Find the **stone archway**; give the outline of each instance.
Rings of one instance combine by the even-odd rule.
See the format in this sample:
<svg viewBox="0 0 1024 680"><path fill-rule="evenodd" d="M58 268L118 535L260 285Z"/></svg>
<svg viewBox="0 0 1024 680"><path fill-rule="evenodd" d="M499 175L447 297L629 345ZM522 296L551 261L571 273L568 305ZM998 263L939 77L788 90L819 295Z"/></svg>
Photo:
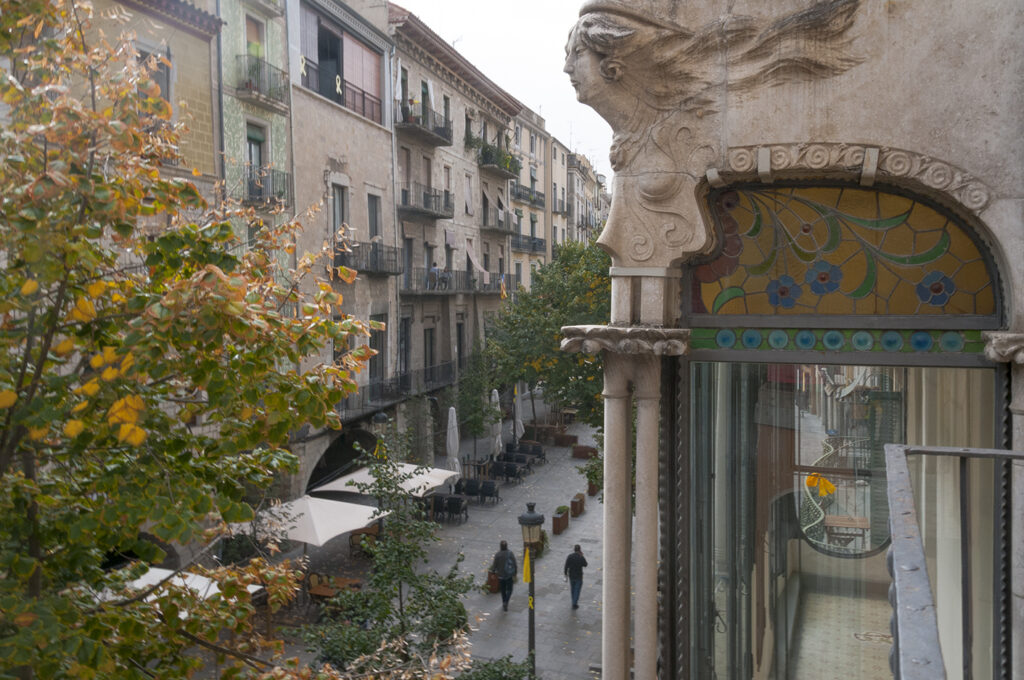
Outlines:
<svg viewBox="0 0 1024 680"><path fill-rule="evenodd" d="M354 467L356 462L363 452L372 452L376 444L376 436L368 430L358 427L352 427L344 430L333 440L317 461L309 475L305 487L306 491L344 473Z"/></svg>

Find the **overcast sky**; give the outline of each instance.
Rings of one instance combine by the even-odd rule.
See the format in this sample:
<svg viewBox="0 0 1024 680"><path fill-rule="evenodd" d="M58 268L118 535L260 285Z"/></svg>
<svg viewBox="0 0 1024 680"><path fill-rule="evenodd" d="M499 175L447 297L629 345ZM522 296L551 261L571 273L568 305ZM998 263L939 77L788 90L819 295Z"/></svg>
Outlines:
<svg viewBox="0 0 1024 680"><path fill-rule="evenodd" d="M611 179L611 170L608 155L612 134L609 125L588 107L578 103L567 75L562 72L567 35L577 19L582 0L416 0L395 0L397 4L416 15L499 86L544 118L547 131L572 149L587 156L599 171Z"/></svg>

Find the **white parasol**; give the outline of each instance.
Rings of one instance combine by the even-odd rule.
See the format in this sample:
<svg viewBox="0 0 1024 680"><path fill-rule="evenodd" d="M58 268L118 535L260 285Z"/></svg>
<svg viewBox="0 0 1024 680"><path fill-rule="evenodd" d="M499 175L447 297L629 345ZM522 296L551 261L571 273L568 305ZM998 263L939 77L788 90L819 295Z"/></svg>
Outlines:
<svg viewBox="0 0 1024 680"><path fill-rule="evenodd" d="M461 477L462 473L459 459L460 437L457 419L456 410L453 406L449 408L446 441L446 466Z"/></svg>
<svg viewBox="0 0 1024 680"><path fill-rule="evenodd" d="M438 486L450 483L457 477L457 473L445 469L429 467L422 467L406 463L398 463L399 473L402 477L408 477L400 483L400 487L406 492L416 497L423 497ZM356 484L371 484L374 480L369 467L361 469L310 490L312 494L323 491L343 491L359 493Z"/></svg>
<svg viewBox="0 0 1024 680"><path fill-rule="evenodd" d="M494 440L492 453L496 456L501 455L503 446L501 433L502 429L502 421L500 411L500 403L497 389L492 389L490 397L490 403L496 419L491 428L491 433Z"/></svg>
<svg viewBox="0 0 1024 680"><path fill-rule="evenodd" d="M377 507L320 498L306 495L296 500L263 510L261 516L281 525L287 538L316 546L321 546L336 536L366 527L375 520L387 514L377 515Z"/></svg>

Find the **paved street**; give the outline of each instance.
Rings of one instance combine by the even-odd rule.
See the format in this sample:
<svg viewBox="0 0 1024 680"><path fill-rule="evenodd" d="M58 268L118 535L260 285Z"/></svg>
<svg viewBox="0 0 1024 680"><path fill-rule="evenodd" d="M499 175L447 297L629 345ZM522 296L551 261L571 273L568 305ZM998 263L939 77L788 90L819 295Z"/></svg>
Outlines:
<svg viewBox="0 0 1024 680"><path fill-rule="evenodd" d="M603 508L596 497L587 497L585 513L570 520L568 530L556 537L551 530L551 514L558 505L567 505L574 494L587 491L585 479L575 469L583 461L572 459L570 449L547 445L545 449L549 463L536 468L520 483L501 483L499 504L471 504L468 522L443 524L438 534L442 540L431 549L432 562L439 571L445 569L456 552L465 554L464 568L483 583L500 540L504 538L515 551L520 568L520 578L515 587L508 612L502 611L500 594L470 593L466 604L475 627L471 637L473 657L491 659L509 655L515 660L525 659L528 647L528 586L522 582L522 539L517 517L526 510L526 502L536 502L536 511L545 515L544 527L550 538L550 550L536 563L536 630L538 675L545 680L588 680L596 675L588 670L600 660L601 614L601 537ZM568 586L562 574L564 559L578 542L589 564L585 574L579 609L572 611ZM590 427L570 425L568 431L578 435L581 444L594 444ZM462 441L463 454L472 454L472 441Z"/></svg>

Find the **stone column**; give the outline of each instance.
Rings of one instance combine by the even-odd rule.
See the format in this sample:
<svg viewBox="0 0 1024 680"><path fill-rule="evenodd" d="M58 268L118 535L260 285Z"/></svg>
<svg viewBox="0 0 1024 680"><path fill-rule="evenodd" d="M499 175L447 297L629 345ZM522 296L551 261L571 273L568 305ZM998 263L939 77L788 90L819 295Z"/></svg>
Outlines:
<svg viewBox="0 0 1024 680"><path fill-rule="evenodd" d="M636 358L634 366L634 381L637 404L637 414L635 544L636 562L635 643L634 679L639 680L657 680L658 654L658 576L659 554L659 459L660 362L653 355Z"/></svg>
<svg viewBox="0 0 1024 680"><path fill-rule="evenodd" d="M630 665L630 533L632 513L631 506L631 450L629 438L631 409L629 386L629 362L627 357L605 351L604 356L604 485L602 663L602 678L609 680L628 680Z"/></svg>

